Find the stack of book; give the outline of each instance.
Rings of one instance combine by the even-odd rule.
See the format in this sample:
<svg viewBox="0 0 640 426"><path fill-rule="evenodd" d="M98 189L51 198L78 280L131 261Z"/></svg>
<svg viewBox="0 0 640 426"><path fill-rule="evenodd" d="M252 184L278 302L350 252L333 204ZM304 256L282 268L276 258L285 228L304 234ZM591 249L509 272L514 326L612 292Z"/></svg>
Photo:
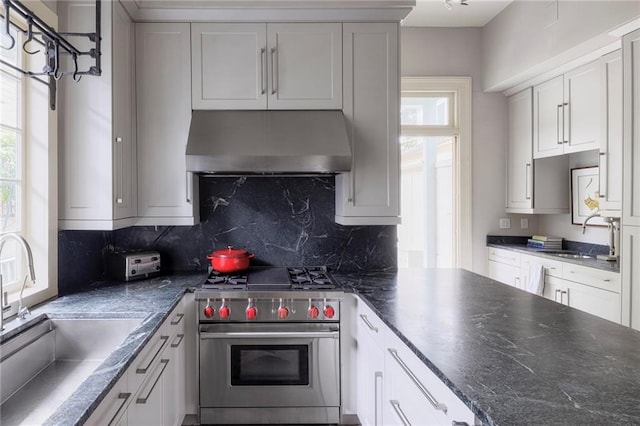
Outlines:
<svg viewBox="0 0 640 426"><path fill-rule="evenodd" d="M534 235L528 240L527 247L538 249L547 249L562 250L562 237L555 237L540 235Z"/></svg>

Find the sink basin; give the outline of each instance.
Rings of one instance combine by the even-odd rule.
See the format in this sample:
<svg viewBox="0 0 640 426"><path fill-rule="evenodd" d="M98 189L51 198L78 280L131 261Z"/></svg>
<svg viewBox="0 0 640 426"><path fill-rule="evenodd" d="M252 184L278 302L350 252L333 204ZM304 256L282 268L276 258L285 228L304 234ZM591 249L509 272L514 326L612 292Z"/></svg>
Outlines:
<svg viewBox="0 0 640 426"><path fill-rule="evenodd" d="M126 338L143 321L139 318L119 318L115 319L46 319L0 345L0 422L3 426L23 424L42 424L79 386Z"/></svg>
<svg viewBox="0 0 640 426"><path fill-rule="evenodd" d="M563 253L555 253L554 255L564 258L577 259L592 259L595 257L593 256L583 254Z"/></svg>

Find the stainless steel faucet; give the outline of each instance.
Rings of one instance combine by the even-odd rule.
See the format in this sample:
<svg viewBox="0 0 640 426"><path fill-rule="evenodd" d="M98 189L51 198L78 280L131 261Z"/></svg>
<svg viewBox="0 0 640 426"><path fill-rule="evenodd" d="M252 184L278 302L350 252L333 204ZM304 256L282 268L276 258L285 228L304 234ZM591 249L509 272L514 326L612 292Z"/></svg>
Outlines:
<svg viewBox="0 0 640 426"><path fill-rule="evenodd" d="M0 236L0 256L6 242L10 239L16 240L23 250L27 258L28 262L29 276L32 282L35 283L35 272L32 251L27 241L20 235L16 233L7 233ZM7 295L3 288L3 283L2 275L0 272L0 331L4 329L4 312L10 308L7 302ZM18 313L22 315L29 312L22 305L22 294L26 281L26 276L20 293L20 297Z"/></svg>
<svg viewBox="0 0 640 426"><path fill-rule="evenodd" d="M582 233L585 234L587 222L593 218L596 217L600 217L600 215L599 211L596 211L596 212L586 218L583 223L582 228Z"/></svg>

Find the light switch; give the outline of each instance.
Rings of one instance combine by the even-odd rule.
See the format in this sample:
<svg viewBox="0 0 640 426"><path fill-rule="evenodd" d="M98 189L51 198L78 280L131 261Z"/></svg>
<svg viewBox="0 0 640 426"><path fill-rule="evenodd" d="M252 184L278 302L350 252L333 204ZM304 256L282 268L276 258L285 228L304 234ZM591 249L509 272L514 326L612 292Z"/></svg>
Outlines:
<svg viewBox="0 0 640 426"><path fill-rule="evenodd" d="M510 219L508 218L500 218L499 221L499 225L500 229L507 229L511 227Z"/></svg>
<svg viewBox="0 0 640 426"><path fill-rule="evenodd" d="M529 224L528 223L528 219L524 218L523 217L520 221L521 229L527 229Z"/></svg>

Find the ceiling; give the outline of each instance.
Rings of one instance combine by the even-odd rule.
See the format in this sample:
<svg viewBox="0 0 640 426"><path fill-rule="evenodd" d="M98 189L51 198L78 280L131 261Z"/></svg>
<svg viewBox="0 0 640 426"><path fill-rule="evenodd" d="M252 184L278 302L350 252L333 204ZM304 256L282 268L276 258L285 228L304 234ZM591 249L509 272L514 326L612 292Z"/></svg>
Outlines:
<svg viewBox="0 0 640 426"><path fill-rule="evenodd" d="M467 0L468 5L460 5L458 0L451 0L452 10L448 10L445 6L444 0L416 0L416 5L410 14L402 21L402 25L406 27L482 27L485 25L513 1L511 0Z"/></svg>

